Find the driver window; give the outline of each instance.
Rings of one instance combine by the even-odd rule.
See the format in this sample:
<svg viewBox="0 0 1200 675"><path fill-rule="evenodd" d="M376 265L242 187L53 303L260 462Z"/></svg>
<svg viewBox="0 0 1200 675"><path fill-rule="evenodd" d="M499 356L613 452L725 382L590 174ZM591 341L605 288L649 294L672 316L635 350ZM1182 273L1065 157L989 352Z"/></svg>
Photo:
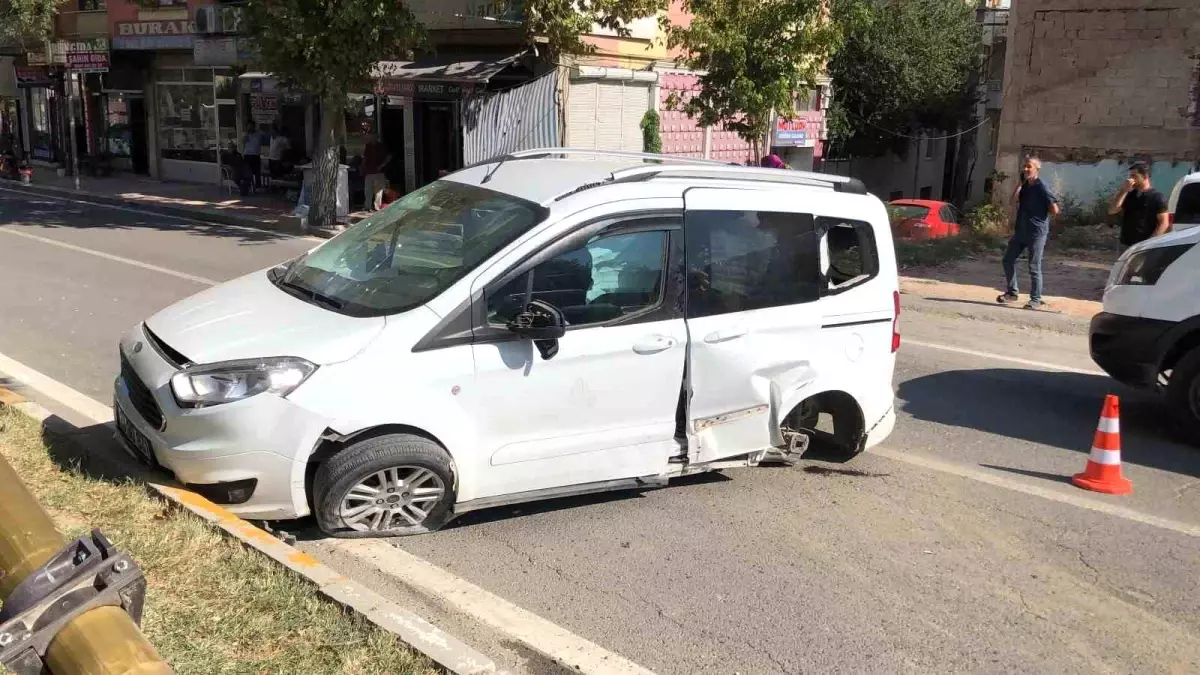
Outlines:
<svg viewBox="0 0 1200 675"><path fill-rule="evenodd" d="M583 246L549 260L509 282L487 297L488 323L502 325L512 321L528 301L535 299L550 303L562 311L569 327L604 323L642 312L660 304L663 294L668 236L668 231L640 231L597 236Z"/></svg>

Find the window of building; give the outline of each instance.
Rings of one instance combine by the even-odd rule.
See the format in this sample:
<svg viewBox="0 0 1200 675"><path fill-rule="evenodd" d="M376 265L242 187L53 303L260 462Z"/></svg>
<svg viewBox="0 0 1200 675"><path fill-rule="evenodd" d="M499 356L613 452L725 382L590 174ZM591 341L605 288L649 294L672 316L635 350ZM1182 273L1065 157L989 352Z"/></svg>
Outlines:
<svg viewBox="0 0 1200 675"><path fill-rule="evenodd" d="M107 0L77 0L77 9L82 12L91 11L107 11Z"/></svg>
<svg viewBox="0 0 1200 675"><path fill-rule="evenodd" d="M586 244L543 263L508 283L488 298L488 323L503 325L512 321L531 299L550 303L562 311L570 328L605 323L642 313L659 305L663 296L669 232L665 230L599 234Z"/></svg>
<svg viewBox="0 0 1200 675"><path fill-rule="evenodd" d="M893 201L903 199L904 195L903 191L897 190L889 193L888 201Z"/></svg>
<svg viewBox="0 0 1200 675"><path fill-rule="evenodd" d="M765 212L698 211L689 213L686 231L688 264L688 316L693 318L811 302L819 297L820 284L818 249L813 216L808 214Z"/></svg>
<svg viewBox="0 0 1200 675"><path fill-rule="evenodd" d="M231 78L224 71L210 68L161 69L156 73L158 106L158 126L160 155L164 159L216 163L219 149L237 141L235 104L233 99L224 99L232 87ZM217 99L220 90L222 101Z"/></svg>
<svg viewBox="0 0 1200 675"><path fill-rule="evenodd" d="M933 138L927 138L923 140L925 150L924 155L925 159L931 159L934 157L934 153L935 149L934 146L936 142Z"/></svg>
<svg viewBox="0 0 1200 675"><path fill-rule="evenodd" d="M932 195L932 186L922 186L919 191L919 199L931 199Z"/></svg>
<svg viewBox="0 0 1200 675"><path fill-rule="evenodd" d="M875 277L879 271L879 260L873 230L867 222L821 217L816 219L816 227L821 236L821 252L823 288L822 295L836 294L861 284Z"/></svg>

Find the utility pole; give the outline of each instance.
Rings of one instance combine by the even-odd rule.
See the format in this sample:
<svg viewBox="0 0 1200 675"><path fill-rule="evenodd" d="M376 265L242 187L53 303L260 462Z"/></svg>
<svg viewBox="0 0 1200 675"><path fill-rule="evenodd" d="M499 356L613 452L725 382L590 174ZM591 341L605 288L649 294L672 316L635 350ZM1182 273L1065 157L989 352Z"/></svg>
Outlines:
<svg viewBox="0 0 1200 675"><path fill-rule="evenodd" d="M169 675L173 671L143 635L129 614L117 605L96 606L75 616L50 636L50 642L42 661L51 675ZM49 516L20 481L17 475L4 458L0 456L0 601L7 602L4 611L17 611L18 594L24 593L20 600L35 608L39 599L28 595L32 588L21 584L63 552L67 544ZM0 653L21 644L39 642L39 631L18 634L5 627L0 633ZM136 567L123 556L118 556L115 563L105 561L105 569L133 574ZM78 590L61 598L40 617L47 618L61 605L68 605L80 594ZM30 672L20 668L30 665L30 660L8 664L14 672ZM43 577L52 577L47 569L40 572ZM11 626L6 617L0 626ZM82 555L76 550L75 560Z"/></svg>
<svg viewBox="0 0 1200 675"><path fill-rule="evenodd" d="M80 188L78 146L76 132L76 82L77 74L73 71L68 71L68 104L69 124L70 144L72 159L72 174L74 178L74 189L79 192Z"/></svg>

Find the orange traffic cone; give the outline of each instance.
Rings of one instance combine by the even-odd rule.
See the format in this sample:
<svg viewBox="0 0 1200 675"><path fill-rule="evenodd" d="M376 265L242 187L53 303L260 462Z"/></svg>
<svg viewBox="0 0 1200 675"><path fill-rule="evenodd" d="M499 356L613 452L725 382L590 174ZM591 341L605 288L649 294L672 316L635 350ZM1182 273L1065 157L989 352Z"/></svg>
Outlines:
<svg viewBox="0 0 1200 675"><path fill-rule="evenodd" d="M1119 400L1117 396L1109 394L1106 398L1087 465L1083 473L1076 474L1071 482L1078 487L1107 494L1121 495L1130 493L1133 487L1131 481L1123 477L1121 471L1119 419Z"/></svg>

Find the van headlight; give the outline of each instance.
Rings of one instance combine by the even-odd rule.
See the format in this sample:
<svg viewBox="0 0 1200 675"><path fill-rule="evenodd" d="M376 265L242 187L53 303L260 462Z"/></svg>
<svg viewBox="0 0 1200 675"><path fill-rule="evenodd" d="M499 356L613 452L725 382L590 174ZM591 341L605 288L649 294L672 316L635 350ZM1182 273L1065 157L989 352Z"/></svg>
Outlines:
<svg viewBox="0 0 1200 675"><path fill-rule="evenodd" d="M1186 244L1154 248L1139 252L1131 257L1122 267L1114 285L1154 285L1168 268L1172 264L1191 249L1194 244Z"/></svg>
<svg viewBox="0 0 1200 675"><path fill-rule="evenodd" d="M241 360L191 367L180 371L171 378L171 388L177 404L185 408L199 408L237 401L267 392L283 397L291 393L315 371L317 366L303 359L292 357Z"/></svg>

